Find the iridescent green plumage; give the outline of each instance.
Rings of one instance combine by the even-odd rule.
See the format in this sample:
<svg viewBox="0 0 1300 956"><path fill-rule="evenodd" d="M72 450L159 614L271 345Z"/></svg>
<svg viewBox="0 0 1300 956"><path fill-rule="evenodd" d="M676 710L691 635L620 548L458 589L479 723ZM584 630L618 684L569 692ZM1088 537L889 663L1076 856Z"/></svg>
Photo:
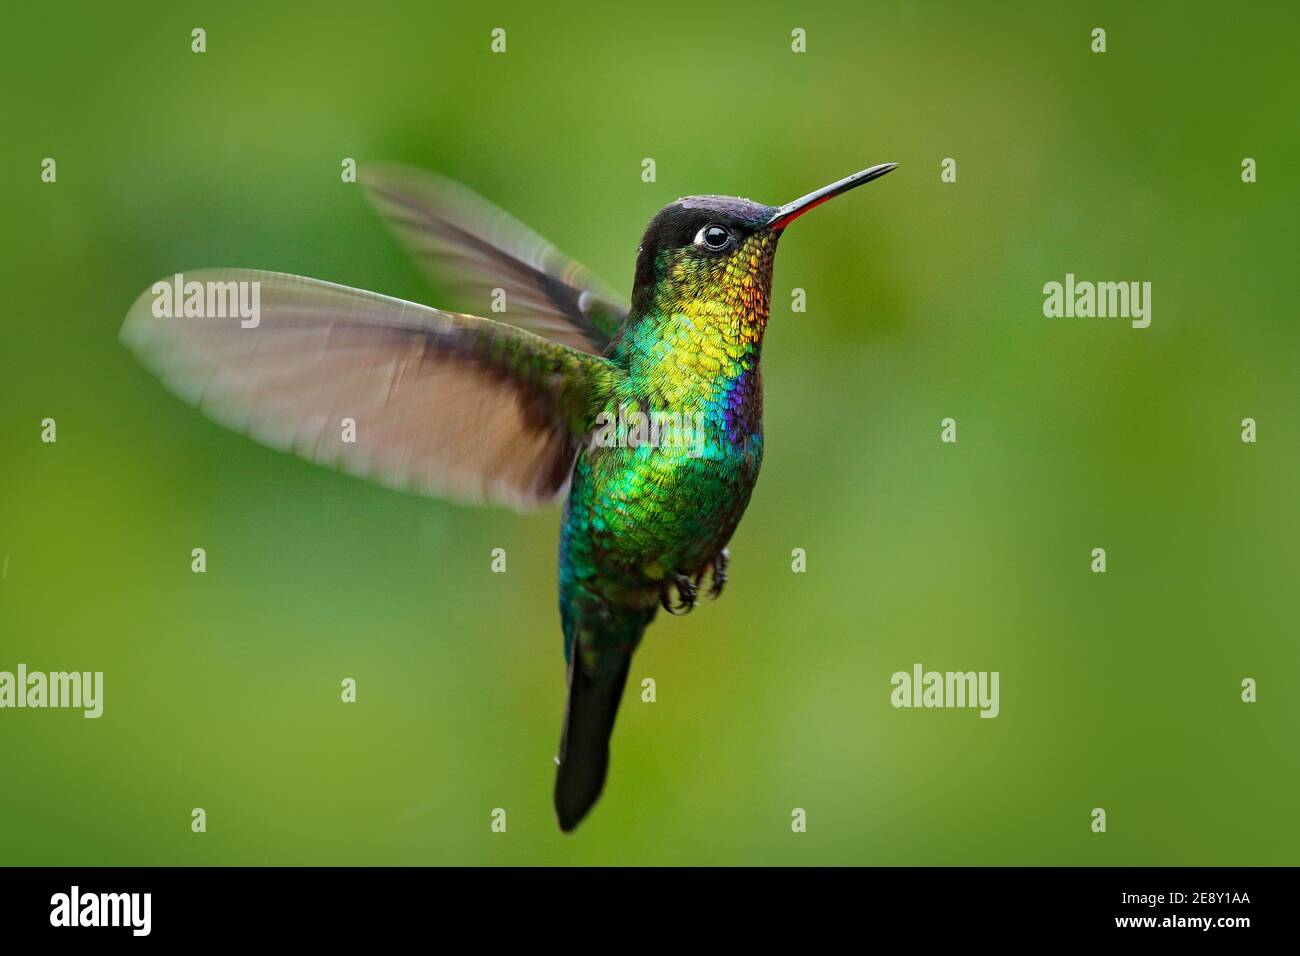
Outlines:
<svg viewBox="0 0 1300 956"><path fill-rule="evenodd" d="M647 415L666 414L693 422L699 431L693 441L631 447L588 444L579 455L560 533L560 605L570 672L570 697L556 786L556 806L562 828L573 828L599 795L607 760L607 743L630 658L660 604L675 600L689 609L705 573L713 572L717 591L726 568L726 546L749 501L762 459L760 353L768 315L772 260L778 235L762 228L774 210L733 200L689 201L669 207L650 225L640 250L633 310L605 354L621 373L603 411L631 405ZM724 251L696 246L693 237L713 223L731 235Z"/></svg>
<svg viewBox="0 0 1300 956"><path fill-rule="evenodd" d="M574 828L598 797L606 775L609 738L633 653L660 606L684 613L707 580L715 597L726 578L728 542L747 506L763 459L761 349L768 316L773 257L782 229L805 210L894 168L888 165L870 169L780 208L724 197L691 197L666 206L650 224L640 247L630 307L529 229L459 186L402 166L372 167L362 175L369 194L401 240L439 283L456 290L477 310L488 300L505 302L504 322L453 313L306 278L245 270L215 270L190 274L199 313L234 283L258 287L262 314L251 325L230 314L168 316L151 288L129 312L121 337L168 385L219 421L274 447L404 489L462 500L533 509L568 494L560 536L559 600L570 689L554 796L561 828ZM612 428L628 413L651 430Z"/></svg>

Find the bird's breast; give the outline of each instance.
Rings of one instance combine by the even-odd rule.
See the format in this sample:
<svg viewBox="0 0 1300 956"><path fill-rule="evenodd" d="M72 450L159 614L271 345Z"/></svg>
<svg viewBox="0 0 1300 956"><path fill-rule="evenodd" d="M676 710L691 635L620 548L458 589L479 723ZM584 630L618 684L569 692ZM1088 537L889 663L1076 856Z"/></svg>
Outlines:
<svg viewBox="0 0 1300 956"><path fill-rule="evenodd" d="M673 572L690 573L707 563L727 543L746 508L761 466L763 443L760 412L747 400L744 383L739 390L726 394L713 407L698 406L681 417L686 430L679 440L639 445L632 440L590 444L581 451L570 502L591 544L593 559L610 574L626 568L645 573L651 578Z"/></svg>

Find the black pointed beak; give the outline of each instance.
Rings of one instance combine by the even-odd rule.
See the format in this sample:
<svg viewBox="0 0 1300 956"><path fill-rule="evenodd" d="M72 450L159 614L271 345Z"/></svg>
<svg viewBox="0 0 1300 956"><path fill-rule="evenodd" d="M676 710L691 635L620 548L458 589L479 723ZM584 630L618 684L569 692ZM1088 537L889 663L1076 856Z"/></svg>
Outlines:
<svg viewBox="0 0 1300 956"><path fill-rule="evenodd" d="M892 162L877 165L853 174L843 179L817 190L778 208L766 224L767 229L782 229L795 219L819 205L843 193L880 177L897 168L898 164Z"/></svg>

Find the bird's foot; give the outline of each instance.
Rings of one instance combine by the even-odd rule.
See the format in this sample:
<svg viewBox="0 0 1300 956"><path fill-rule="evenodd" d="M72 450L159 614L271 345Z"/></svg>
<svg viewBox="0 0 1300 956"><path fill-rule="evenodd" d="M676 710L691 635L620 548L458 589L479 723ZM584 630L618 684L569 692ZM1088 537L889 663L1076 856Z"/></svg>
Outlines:
<svg viewBox="0 0 1300 956"><path fill-rule="evenodd" d="M695 607L698 590L695 584L687 576L678 574L672 584L665 582L661 588L661 604L671 615L683 615L690 612ZM675 589L679 603L674 605L671 599L671 593Z"/></svg>
<svg viewBox="0 0 1300 956"><path fill-rule="evenodd" d="M711 600L716 600L721 594L728 578L729 558L729 551L724 547L714 558L712 580L709 595Z"/></svg>
<svg viewBox="0 0 1300 956"><path fill-rule="evenodd" d="M714 558L711 563L699 571L695 580L697 587L702 583L705 573L710 571L710 585L708 593L710 600L715 600L720 596L727 581L727 575L729 564L729 551L724 547Z"/></svg>

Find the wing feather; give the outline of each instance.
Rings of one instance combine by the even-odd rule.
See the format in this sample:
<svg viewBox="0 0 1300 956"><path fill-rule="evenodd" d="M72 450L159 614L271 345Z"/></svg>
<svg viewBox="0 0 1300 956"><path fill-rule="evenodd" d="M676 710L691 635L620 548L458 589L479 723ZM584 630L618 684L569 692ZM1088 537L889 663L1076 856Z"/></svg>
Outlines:
<svg viewBox="0 0 1300 956"><path fill-rule="evenodd" d="M595 408L619 372L606 360L503 323L441 310L317 280L277 273L230 269L185 273L185 283L256 283L260 312L258 325L244 329L238 316L174 318L154 314L164 281L142 295L130 309L120 337L167 386L215 420L266 445L400 489L471 503L499 504L531 511L564 494L578 445L591 427ZM343 441L345 417L355 421L355 442Z"/></svg>
<svg viewBox="0 0 1300 956"><path fill-rule="evenodd" d="M435 283L448 288L475 312L489 310L494 289L506 290L504 320L592 354L601 354L630 309L626 301L536 233L500 209L464 187L426 171L397 164L374 164L363 167L360 178L367 194L398 239Z"/></svg>

